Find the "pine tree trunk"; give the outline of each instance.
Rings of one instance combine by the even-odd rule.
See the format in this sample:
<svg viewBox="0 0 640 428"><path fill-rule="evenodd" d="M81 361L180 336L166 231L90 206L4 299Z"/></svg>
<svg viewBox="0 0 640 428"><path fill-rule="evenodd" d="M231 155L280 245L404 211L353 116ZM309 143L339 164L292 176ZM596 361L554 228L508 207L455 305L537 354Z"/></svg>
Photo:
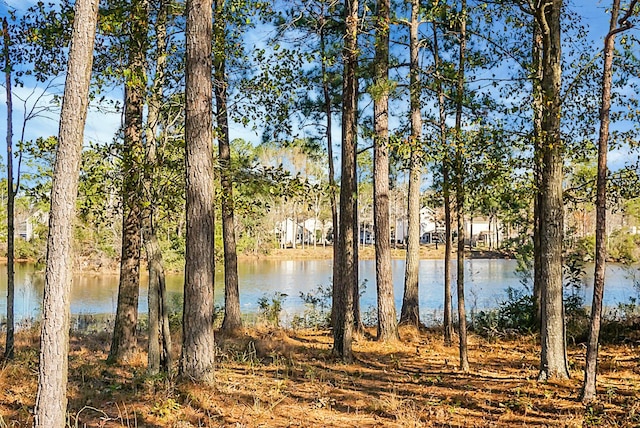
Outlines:
<svg viewBox="0 0 640 428"><path fill-rule="evenodd" d="M533 280L533 306L536 325L541 326L541 307L542 295L541 282L541 266L542 258L540 243L540 194L541 173L542 163L541 159L542 117L543 105L541 84L542 80L542 37L540 27L538 22L534 17L533 28L533 35L532 52L534 75L532 82L533 87L532 102L534 114L533 121L534 153L534 181L535 185L534 189L533 228L533 242L534 254L533 267L534 271Z"/></svg>
<svg viewBox="0 0 640 428"><path fill-rule="evenodd" d="M422 131L421 104L420 100L421 90L419 63L419 9L420 5L418 0L412 0L410 28L410 91L411 143L408 204L408 235L405 270L403 303L401 310L400 323L409 324L420 327L419 302L420 224L420 185L422 168L420 159Z"/></svg>
<svg viewBox="0 0 640 428"><path fill-rule="evenodd" d="M464 142L462 136L462 106L465 83L466 41L466 17L467 11L466 0L462 0L461 9L460 33L459 62L457 81L455 132L456 144L456 208L458 237L457 248L457 291L459 334L460 371L469 372L465 298L464 274L465 248L465 229L464 225L465 201L464 174L466 174L464 152Z"/></svg>
<svg viewBox="0 0 640 428"><path fill-rule="evenodd" d="M452 225L449 162L450 162L447 140L447 133L445 103L445 98L440 69L440 62L438 42L437 24L432 22L433 35L434 67L437 74L438 102L439 118L439 132L440 144L444 153L441 166L443 183L442 184L444 204L445 222L445 241L444 264L444 306L443 313L444 335L444 343L447 347L452 346L453 326L452 308L451 275L452 235L451 229Z"/></svg>
<svg viewBox="0 0 640 428"><path fill-rule="evenodd" d="M214 211L213 188L214 177L212 139L212 110L213 92L211 79L212 73L212 0L188 0L186 6L186 63L185 106L186 174L186 218L187 224L183 322L183 343L180 364L180 373L183 378L198 381L212 382L215 359L214 324L214 285L215 269L214 246Z"/></svg>
<svg viewBox="0 0 640 428"><path fill-rule="evenodd" d="M239 286L234 218L233 184L232 177L227 105L227 82L225 58L226 34L226 21L224 7L224 0L216 0L214 15L214 41L215 51L213 56L214 78L214 90L216 102L216 113L220 171L220 178L222 194L221 209L224 257L225 299L225 309L222 329L228 333L234 333L242 327L239 293Z"/></svg>
<svg viewBox="0 0 640 428"><path fill-rule="evenodd" d="M457 208L456 212L457 218L457 230L458 234L457 249L457 299L458 313L459 335L459 350L460 370L463 372L469 372L466 313L465 300L464 270L465 256L464 252L465 250L464 206L464 191L461 191L463 184L458 182L456 188Z"/></svg>
<svg viewBox="0 0 640 428"><path fill-rule="evenodd" d="M375 70L374 84L377 94L374 98L374 126L375 130L374 145L374 225L376 278L378 313L377 338L380 342L398 340L398 334L391 266L389 191L389 139L388 122L389 94L386 88L388 84L389 40L389 0L379 0L377 5L376 28L376 50L374 66Z"/></svg>
<svg viewBox="0 0 640 428"><path fill-rule="evenodd" d="M560 95L561 85L561 53L560 16L563 0L552 0L552 2L538 8L535 14L542 30L543 50L543 74L541 86L543 96L542 127L541 174L540 221L539 226L541 262L540 271L541 287L541 362L539 380L545 380L552 378L568 378L569 374L567 365L564 314L562 265L563 223L562 181L563 177L562 143L560 133L561 101Z"/></svg>
<svg viewBox="0 0 640 428"><path fill-rule="evenodd" d="M66 421L69 332L70 293L72 278L72 229L75 210L85 122L89 100L89 89L99 0L77 0L74 7L75 14L59 128L59 140L54 169L51 197L42 319L41 325L38 385L34 415L34 428L65 427Z"/></svg>
<svg viewBox="0 0 640 428"><path fill-rule="evenodd" d="M356 76L357 60L358 0L346 0L345 13L346 30L343 55L344 59L344 70L342 120L342 148L340 206L340 216L339 220L340 230L338 241L340 256L338 267L339 275L334 278L334 301L336 306L334 314L334 341L333 352L345 362L349 362L353 359L352 350L352 344L354 321L354 292L357 288L357 270L355 249L358 244L355 234L356 230L355 225L357 210L356 163L357 107L357 80Z"/></svg>
<svg viewBox="0 0 640 428"><path fill-rule="evenodd" d="M148 372L156 375L160 370L169 373L172 365L171 356L171 339L168 324L168 315L165 311L166 286L162 255L155 230L154 224L157 208L155 201L157 192L154 188L154 172L158 166L156 147L158 143L157 131L165 77L167 54L167 36L166 29L168 0L161 0L159 4L158 16L156 22L156 66L153 84L148 101L148 115L146 133L146 166L143 177L146 200L146 207L143 213L143 240L146 250L149 280L148 289Z"/></svg>
<svg viewBox="0 0 640 428"><path fill-rule="evenodd" d="M148 17L146 0L137 0L131 3L129 16L130 34L128 49L128 72L125 82L125 98L123 164L123 212L122 245L117 308L113 336L108 362L123 362L132 357L137 345L137 335L138 303L140 283L140 262L142 243L142 213L141 189L143 153L142 129L146 86L146 53Z"/></svg>
<svg viewBox="0 0 640 428"><path fill-rule="evenodd" d="M13 123L12 118L13 112L10 49L11 42L7 20L5 16L2 23L3 27L3 31L5 66L5 87L6 93L7 115L6 148L7 146L7 307L6 336L4 358L8 360L13 359L14 355L14 333L15 323L14 314L15 292L15 275L14 256L15 250L14 241L15 237L14 214L15 195L13 177L13 152L12 148L13 132Z"/></svg>
<svg viewBox="0 0 640 428"><path fill-rule="evenodd" d="M338 262L340 258L338 239L339 226L337 202L337 187L335 179L335 169L333 155L332 122L332 116L331 97L329 89L329 78L327 73L326 64L327 59L326 55L325 26L322 24L320 32L321 68L323 83L323 92L326 121L327 155L328 158L329 188L333 228L332 251L333 255L332 266L332 277L334 281L338 274ZM330 323L333 327L335 317L334 310L336 307L335 296L332 292L332 307Z"/></svg>
<svg viewBox="0 0 640 428"><path fill-rule="evenodd" d="M596 250L593 297L592 302L591 323L587 345L585 375L581 398L584 403L594 400L596 396L596 385L599 337L603 305L603 297L605 285L605 277L607 250L606 217L607 193L607 160L610 117L613 59L615 44L615 34L630 28L628 18L635 8L637 1L633 0L629 6L629 11L620 22L621 26L617 29L620 6L620 0L613 0L611 12L610 30L605 39L600 118L600 125L598 145L598 161L596 207Z"/></svg>

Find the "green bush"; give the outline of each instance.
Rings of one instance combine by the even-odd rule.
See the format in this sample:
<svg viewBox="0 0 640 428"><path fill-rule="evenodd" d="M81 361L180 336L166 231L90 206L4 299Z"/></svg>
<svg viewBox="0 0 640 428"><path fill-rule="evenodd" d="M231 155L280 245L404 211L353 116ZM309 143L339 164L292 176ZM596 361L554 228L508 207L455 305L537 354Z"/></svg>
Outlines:
<svg viewBox="0 0 640 428"><path fill-rule="evenodd" d="M294 316L292 322L292 328L327 328L330 324L332 289L332 284L325 285L327 286L320 285L314 290L308 293L300 292L300 297L305 304L305 310L303 314Z"/></svg>
<svg viewBox="0 0 640 428"><path fill-rule="evenodd" d="M282 310L282 305L284 301L288 296L287 294L279 292L275 292L269 295L265 294L258 301L258 305L260 310L260 314L263 319L277 328L280 326L280 317Z"/></svg>
<svg viewBox="0 0 640 428"><path fill-rule="evenodd" d="M622 263L632 263L637 262L640 258L640 235L635 235L629 234L627 230L617 230L611 234L609 241L609 256L611 260Z"/></svg>
<svg viewBox="0 0 640 428"><path fill-rule="evenodd" d="M535 313L532 295L524 290L510 287L506 289L507 299L499 303L498 308L486 311L480 311L472 320L471 324L474 331L486 337L496 337L517 334L531 334L535 329Z"/></svg>

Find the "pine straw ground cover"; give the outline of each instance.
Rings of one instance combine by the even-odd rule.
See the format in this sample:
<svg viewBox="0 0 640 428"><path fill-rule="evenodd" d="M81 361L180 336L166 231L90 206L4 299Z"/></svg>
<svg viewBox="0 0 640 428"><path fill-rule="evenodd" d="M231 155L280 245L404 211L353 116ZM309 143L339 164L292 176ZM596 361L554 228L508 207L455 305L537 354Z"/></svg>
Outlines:
<svg viewBox="0 0 640 428"><path fill-rule="evenodd" d="M105 362L109 340L107 335L73 335L71 345L69 391L69 426L74 427L361 427L385 426L389 427L436 426L454 427L515 426L603 426L640 427L640 361L638 351L631 346L607 346L602 349L599 381L599 401L589 406L582 405L577 399L582 377L584 349L575 347L569 351L572 373L571 380L537 383L538 347L533 337L491 342L474 336L470 338L471 374L457 372L457 348L445 348L439 333L402 329L403 342L390 345L380 344L363 335L354 344L356 360L352 365L334 360L330 353L331 337L327 331L292 331L253 329L236 338L219 338L219 357L215 385L209 386L173 382L162 376L151 377L145 374L146 354L141 352L127 367L108 366ZM31 426L37 379L37 332L19 333L15 360L0 367L0 427Z"/></svg>

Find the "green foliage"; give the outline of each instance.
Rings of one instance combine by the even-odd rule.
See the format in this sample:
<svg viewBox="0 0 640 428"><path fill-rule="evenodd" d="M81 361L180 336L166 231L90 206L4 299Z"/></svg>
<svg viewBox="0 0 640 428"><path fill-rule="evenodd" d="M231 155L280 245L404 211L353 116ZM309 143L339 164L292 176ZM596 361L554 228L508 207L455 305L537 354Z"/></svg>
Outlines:
<svg viewBox="0 0 640 428"><path fill-rule="evenodd" d="M613 232L611 235L609 242L609 256L611 260L622 263L632 263L640 260L640 235L631 235L627 230L621 229Z"/></svg>
<svg viewBox="0 0 640 428"><path fill-rule="evenodd" d="M480 334L486 337L492 338L517 334L530 334L534 332L537 327L535 324L535 311L532 296L526 290L516 289L510 287L506 289L507 296L506 300L500 302L497 309L485 311L480 311L472 320L471 324L473 329Z"/></svg>
<svg viewBox="0 0 640 428"><path fill-rule="evenodd" d="M292 321L293 328L326 328L330 326L331 303L333 288L331 283L327 285L320 285L314 290L308 293L300 292L300 297L305 304L305 308L303 316L295 315Z"/></svg>
<svg viewBox="0 0 640 428"><path fill-rule="evenodd" d="M39 261L44 259L46 248L46 241L43 239L35 239L28 241L20 237L17 237L14 242L14 246L15 256L16 259L33 260Z"/></svg>
<svg viewBox="0 0 640 428"><path fill-rule="evenodd" d="M588 236L576 239L573 250L575 256L586 262L592 262L595 258L595 235L588 235Z"/></svg>
<svg viewBox="0 0 640 428"><path fill-rule="evenodd" d="M287 294L279 292L275 292L269 295L266 294L257 300L261 317L267 322L277 328L280 326L280 317L282 310L282 305L284 301L288 296Z"/></svg>

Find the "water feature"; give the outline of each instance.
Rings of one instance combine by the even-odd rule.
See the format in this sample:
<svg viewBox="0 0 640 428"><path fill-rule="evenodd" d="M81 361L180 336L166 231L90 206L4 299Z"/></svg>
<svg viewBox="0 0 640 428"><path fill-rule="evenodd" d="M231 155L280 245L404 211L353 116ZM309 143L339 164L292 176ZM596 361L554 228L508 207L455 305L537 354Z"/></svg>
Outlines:
<svg viewBox="0 0 640 428"><path fill-rule="evenodd" d="M245 313L257 312L259 298L278 292L288 295L283 304L285 319L304 310L304 303L300 297L300 292L307 293L316 290L319 285L331 284L331 260L253 260L241 262L239 266L241 309ZM509 287L520 288L521 284L515 272L516 264L515 260L489 259L466 260L466 299L469 311L495 307L506 296L505 289ZM71 296L71 314L107 314L116 312L118 275L89 274L75 276ZM17 320L35 318L39 316L43 292L43 274L30 264L16 264L16 276L15 311ZM442 311L443 293L442 279L444 270L443 260L422 260L420 264L420 303L422 312L427 318L438 315ZM606 306L614 306L638 295L628 271L620 265L609 265L604 302ZM361 307L364 312L376 304L375 281L375 264L373 260L360 261L360 280L365 286L361 299ZM183 282L183 275L169 275L167 279L168 296L174 307L179 307ZM404 260L393 260L392 266L397 308L401 307L404 267ZM0 267L0 318L6 315L6 266ZM216 276L216 304L223 305L223 276L220 270ZM143 276L139 305L140 312L147 312L146 279ZM592 291L592 276L588 272L585 282L586 286L581 290L588 305ZM592 271L592 267L588 267L587 272Z"/></svg>

